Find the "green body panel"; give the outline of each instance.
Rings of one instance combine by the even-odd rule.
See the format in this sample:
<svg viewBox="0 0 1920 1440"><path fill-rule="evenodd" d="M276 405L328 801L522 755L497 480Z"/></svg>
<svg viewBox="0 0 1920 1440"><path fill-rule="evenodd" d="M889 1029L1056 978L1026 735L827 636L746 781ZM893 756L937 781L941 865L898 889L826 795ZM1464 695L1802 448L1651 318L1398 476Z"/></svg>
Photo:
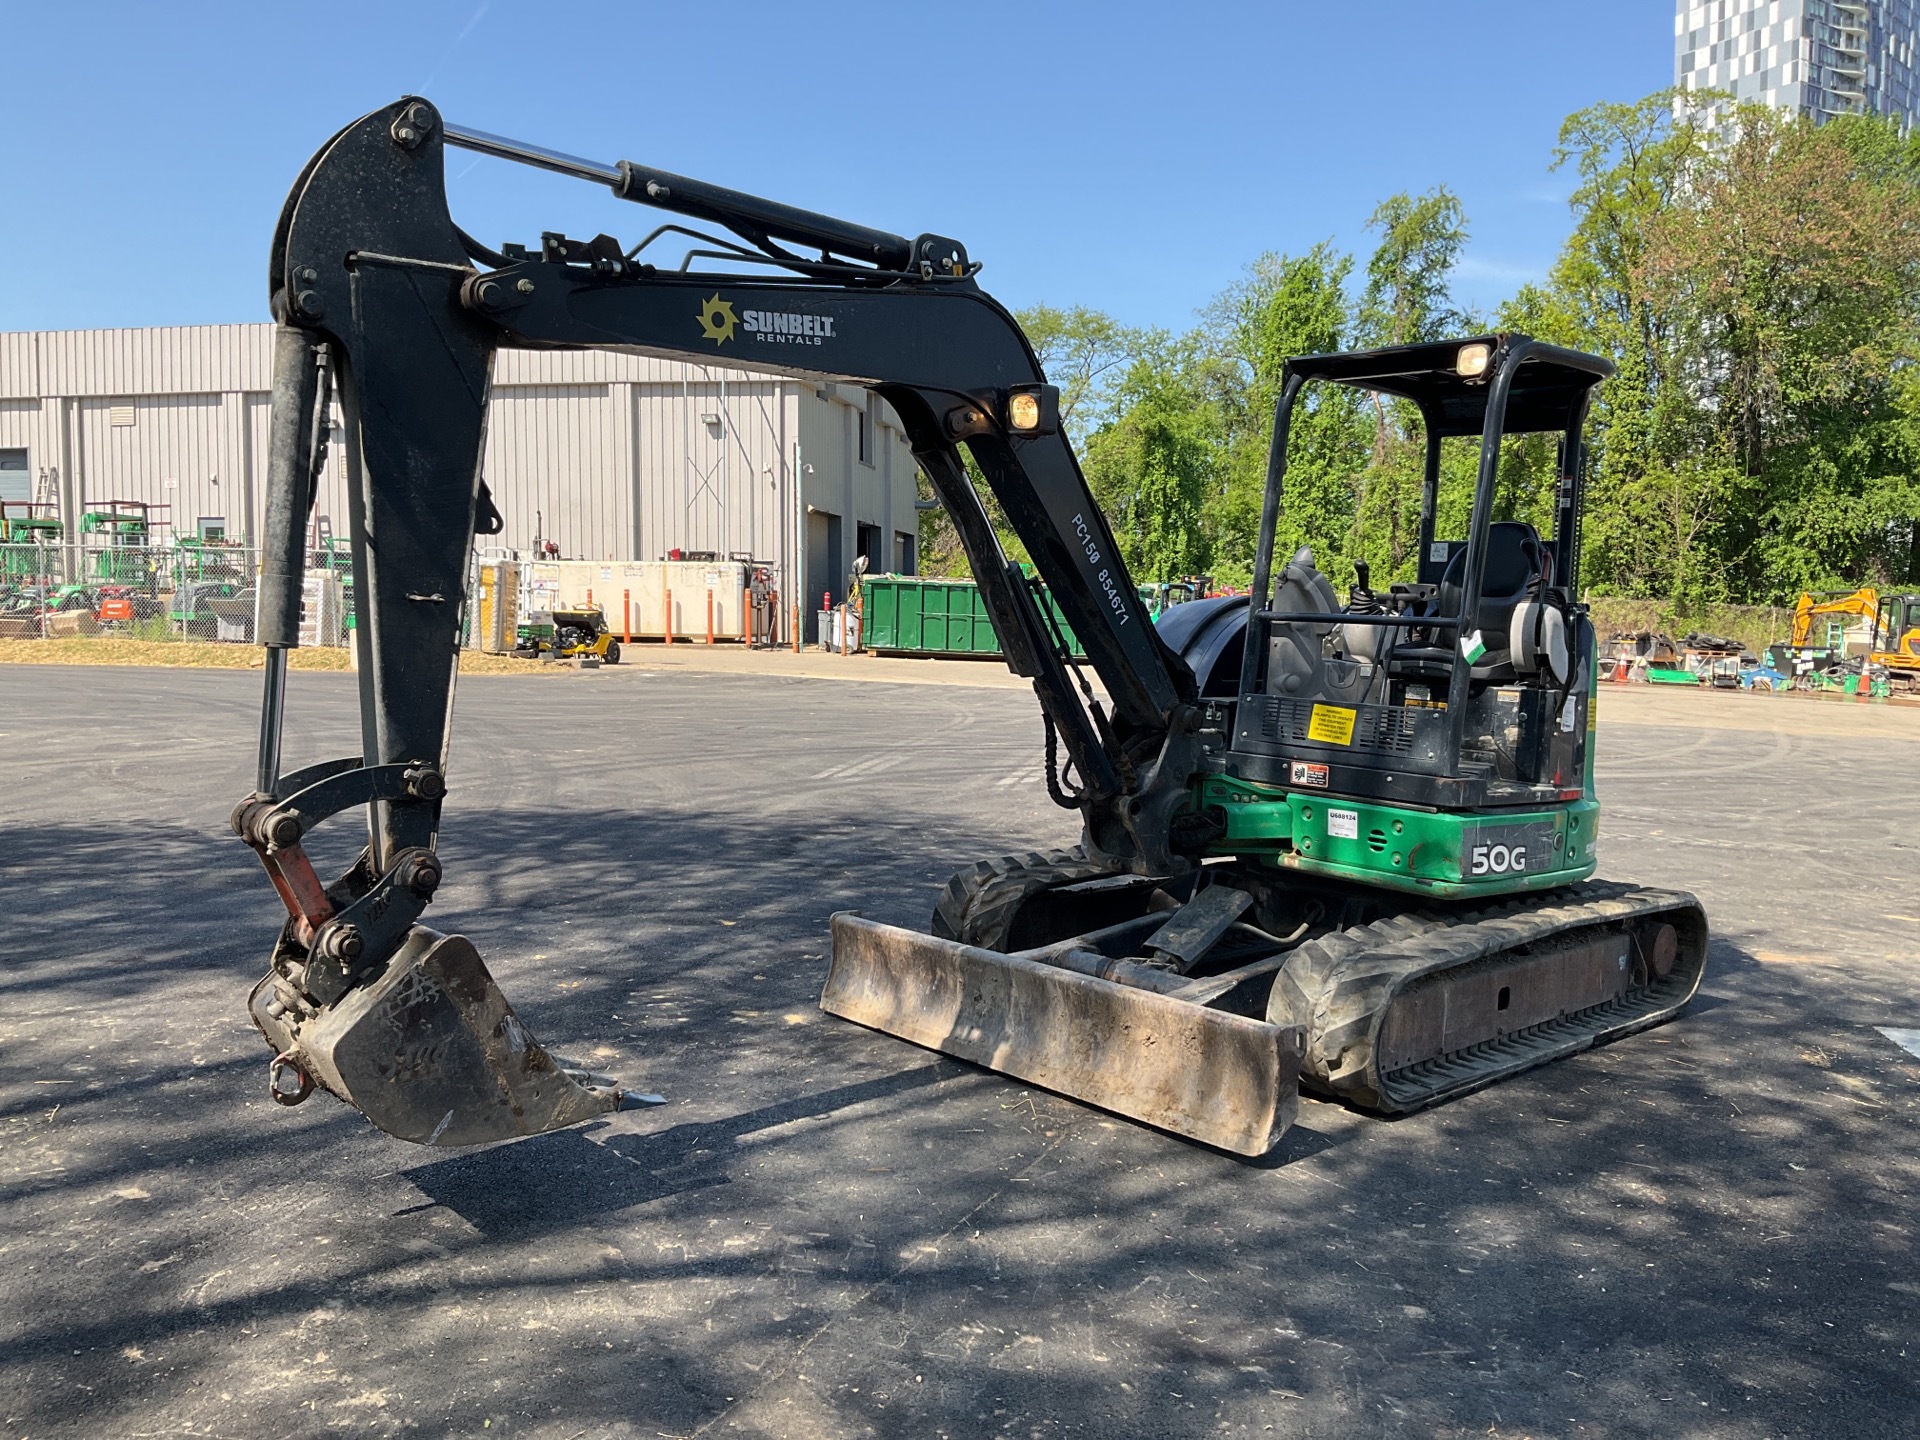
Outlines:
<svg viewBox="0 0 1920 1440"><path fill-rule="evenodd" d="M1450 898L1490 896L1556 887L1589 877L1594 871L1599 804L1589 797L1544 810L1438 813L1308 791L1292 791L1214 776L1198 783L1195 798L1198 807L1215 807L1227 817L1228 833L1211 847L1215 853L1251 857L1265 854L1275 865L1391 889ZM1518 827L1545 826L1551 850L1533 844L1521 868L1509 843ZM1469 873L1476 850L1492 856L1498 867L1479 877Z"/></svg>
<svg viewBox="0 0 1920 1440"><path fill-rule="evenodd" d="M889 575L862 578L862 645L866 650L906 654L998 657L1003 653L978 588L973 582ZM1050 595L1043 589L1039 595L1044 612L1060 627L1074 656L1084 658L1085 652Z"/></svg>

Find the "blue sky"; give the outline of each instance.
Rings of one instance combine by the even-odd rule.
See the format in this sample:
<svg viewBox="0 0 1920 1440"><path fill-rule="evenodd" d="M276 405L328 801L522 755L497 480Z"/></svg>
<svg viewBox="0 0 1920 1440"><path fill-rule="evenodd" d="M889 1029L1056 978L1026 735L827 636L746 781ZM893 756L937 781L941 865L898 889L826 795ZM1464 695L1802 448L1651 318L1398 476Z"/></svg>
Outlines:
<svg viewBox="0 0 1920 1440"><path fill-rule="evenodd" d="M1486 308L1549 265L1567 228L1568 176L1547 170L1560 120L1596 100L1632 100L1671 83L1673 0L1282 0L1262 5L1011 4L831 6L760 3L572 6L414 0L411 4L167 5L0 0L9 76L0 136L0 330L264 320L267 241L287 188L310 153L339 125L405 92L426 94L453 120L602 160L632 159L891 230L955 234L985 266L981 283L1008 304L1094 305L1129 323L1180 327L1263 250L1300 251L1323 239L1365 253L1365 217L1384 195L1446 183L1463 198L1474 236L1456 281L1460 299ZM638 237L656 217L588 185L458 155L449 167L455 216L484 241L535 240L544 229Z"/></svg>

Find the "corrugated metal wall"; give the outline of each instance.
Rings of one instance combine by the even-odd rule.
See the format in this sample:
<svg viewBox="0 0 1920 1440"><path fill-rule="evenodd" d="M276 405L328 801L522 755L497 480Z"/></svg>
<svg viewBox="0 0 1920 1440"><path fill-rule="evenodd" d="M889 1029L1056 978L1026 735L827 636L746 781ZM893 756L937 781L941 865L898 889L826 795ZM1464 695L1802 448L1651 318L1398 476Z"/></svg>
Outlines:
<svg viewBox="0 0 1920 1440"><path fill-rule="evenodd" d="M630 536L632 480L627 471L623 427L615 394L625 388L606 384L495 385L489 415L487 448L482 470L507 526L498 540L516 548L530 548L536 535L556 541L566 556L593 559L625 558Z"/></svg>
<svg viewBox="0 0 1920 1440"><path fill-rule="evenodd" d="M37 439L40 410L39 400L0 399L0 448L31 448Z"/></svg>
<svg viewBox="0 0 1920 1440"><path fill-rule="evenodd" d="M134 501L168 508L165 515L172 528L169 538L194 537L199 519L217 517L230 524L240 518L229 511L246 503L248 461L239 443L230 443L228 406L217 394L142 396L120 403L109 397L84 399L80 405L79 436L85 491L83 510L111 501ZM244 397L230 397L238 414Z"/></svg>
<svg viewBox="0 0 1920 1440"><path fill-rule="evenodd" d="M877 427L875 465L860 465L837 435L829 442L824 425L865 393L620 352L502 352L497 359L484 474L508 525L497 543L527 550L538 530L571 557L654 560L674 548L748 554L776 563L783 587L791 561L794 501L792 463L804 413L821 412L807 445L806 502L846 516L849 546L858 523L912 528L912 460L896 425ZM0 333L0 446L28 448L32 472L56 466L70 513L115 498L169 505L177 535L189 535L200 517L221 516L233 538L256 536L267 451L272 326L231 325L140 330ZM345 457L335 443L315 507L341 536L348 530ZM113 425L114 410L131 406L133 424Z"/></svg>
<svg viewBox="0 0 1920 1440"><path fill-rule="evenodd" d="M51 332L41 336L39 379L43 394L71 396L115 394L263 392L271 389L271 325L216 325L212 326Z"/></svg>
<svg viewBox="0 0 1920 1440"><path fill-rule="evenodd" d="M38 399L43 393L40 383L38 359L39 343L43 337L37 332L0 332L0 399Z"/></svg>
<svg viewBox="0 0 1920 1440"><path fill-rule="evenodd" d="M679 384L633 386L642 502L638 559L658 559L674 548L727 555L739 552L775 562L784 556L786 486L791 462L789 435L792 384L708 375L700 379L697 372Z"/></svg>

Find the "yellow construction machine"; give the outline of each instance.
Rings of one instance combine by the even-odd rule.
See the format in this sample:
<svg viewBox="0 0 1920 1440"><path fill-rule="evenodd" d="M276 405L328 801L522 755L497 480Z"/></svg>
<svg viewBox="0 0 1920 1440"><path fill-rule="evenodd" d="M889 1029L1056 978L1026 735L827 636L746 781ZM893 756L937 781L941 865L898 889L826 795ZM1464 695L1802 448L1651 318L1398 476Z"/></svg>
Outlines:
<svg viewBox="0 0 1920 1440"><path fill-rule="evenodd" d="M1851 592L1803 592L1796 605L1789 645L1796 658L1818 651L1835 651L1835 659L1845 659L1845 645L1818 644L1814 629L1821 620L1854 619L1866 621L1870 638L1863 658L1872 666L1884 667L1893 685L1907 689L1920 688L1920 594L1881 595L1871 585Z"/></svg>

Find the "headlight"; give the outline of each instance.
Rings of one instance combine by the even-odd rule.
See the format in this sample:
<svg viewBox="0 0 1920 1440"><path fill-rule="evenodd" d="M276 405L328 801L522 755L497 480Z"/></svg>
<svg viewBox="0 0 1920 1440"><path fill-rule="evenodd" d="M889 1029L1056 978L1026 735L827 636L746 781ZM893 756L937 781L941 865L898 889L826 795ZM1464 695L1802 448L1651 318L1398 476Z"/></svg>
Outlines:
<svg viewBox="0 0 1920 1440"><path fill-rule="evenodd" d="M1032 432L1039 429L1041 421L1041 406L1039 396L1033 392L1021 391L1010 395L1007 414L1009 427L1015 431Z"/></svg>
<svg viewBox="0 0 1920 1440"><path fill-rule="evenodd" d="M1485 343L1473 343L1461 347L1456 356L1456 373L1463 378L1477 378L1486 372L1492 356L1492 347Z"/></svg>

